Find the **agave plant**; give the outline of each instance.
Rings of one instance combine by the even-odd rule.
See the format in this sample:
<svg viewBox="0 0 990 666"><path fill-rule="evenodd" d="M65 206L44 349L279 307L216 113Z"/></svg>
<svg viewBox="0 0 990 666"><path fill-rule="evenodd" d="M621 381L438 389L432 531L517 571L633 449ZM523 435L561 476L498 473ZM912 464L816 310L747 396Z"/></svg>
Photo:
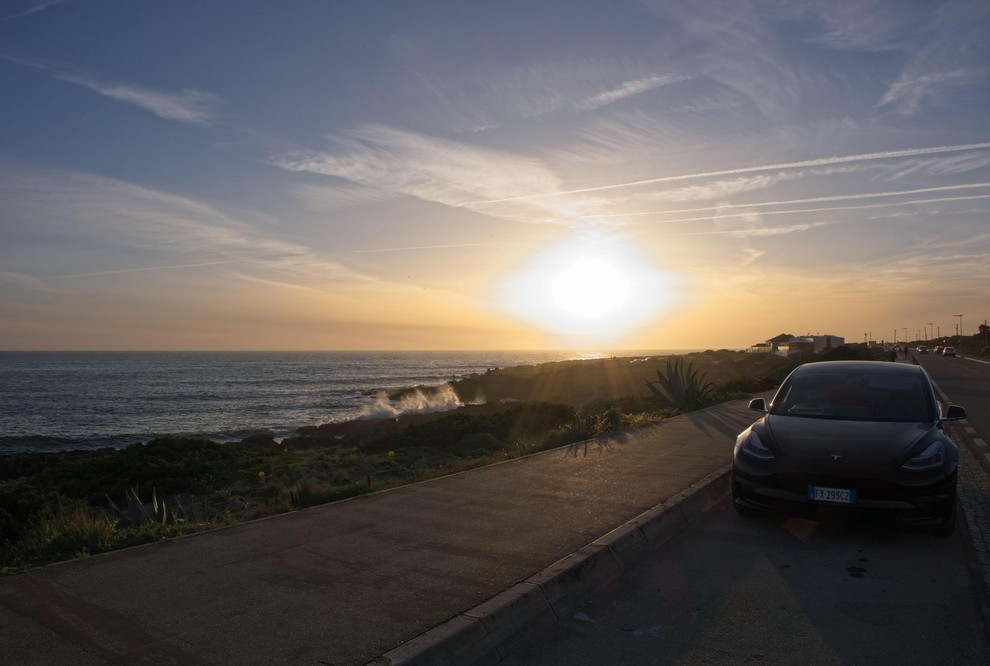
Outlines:
<svg viewBox="0 0 990 666"><path fill-rule="evenodd" d="M648 387L664 406L678 409L683 412L699 409L711 403L715 385L711 382L704 382L708 372L699 375L691 363L684 364L682 358L678 357L672 360L668 358L666 362L666 372L657 371L657 381L646 381Z"/></svg>
<svg viewBox="0 0 990 666"><path fill-rule="evenodd" d="M132 524L141 525L148 523L153 523L167 524L177 522L177 518L174 511L170 511L163 500L158 500L156 492L153 487L150 507L145 505L140 500L137 487L128 490L126 494L127 505L125 509L121 508L107 495L107 499L113 513L118 519L118 523L122 525Z"/></svg>

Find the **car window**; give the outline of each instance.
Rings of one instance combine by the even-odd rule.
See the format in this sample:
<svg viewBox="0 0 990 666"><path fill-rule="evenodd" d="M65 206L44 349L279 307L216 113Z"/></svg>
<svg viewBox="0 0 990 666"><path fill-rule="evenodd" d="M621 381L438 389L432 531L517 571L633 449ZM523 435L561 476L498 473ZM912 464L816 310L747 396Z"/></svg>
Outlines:
<svg viewBox="0 0 990 666"><path fill-rule="evenodd" d="M813 418L825 418L847 420L921 422L933 420L934 416L926 384L921 377L863 373L840 374L836 373L809 374L792 379L783 387L771 408L771 414Z"/></svg>

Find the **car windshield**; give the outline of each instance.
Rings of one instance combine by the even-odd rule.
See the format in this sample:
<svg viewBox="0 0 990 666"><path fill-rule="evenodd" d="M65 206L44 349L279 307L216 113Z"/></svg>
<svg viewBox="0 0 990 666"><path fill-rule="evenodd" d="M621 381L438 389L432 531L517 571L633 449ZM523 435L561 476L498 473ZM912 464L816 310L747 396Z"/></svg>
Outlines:
<svg viewBox="0 0 990 666"><path fill-rule="evenodd" d="M793 378L782 388L771 409L771 414L813 418L824 418L844 420L909 422L921 422L934 420L933 407L926 384L921 377L876 373L852 372L847 374L835 373L809 373Z"/></svg>

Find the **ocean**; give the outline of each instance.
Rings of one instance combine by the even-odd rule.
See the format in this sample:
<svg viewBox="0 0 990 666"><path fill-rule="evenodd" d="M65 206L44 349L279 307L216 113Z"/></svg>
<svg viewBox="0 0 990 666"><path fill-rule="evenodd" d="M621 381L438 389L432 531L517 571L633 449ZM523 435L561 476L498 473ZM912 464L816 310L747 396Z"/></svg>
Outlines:
<svg viewBox="0 0 990 666"><path fill-rule="evenodd" d="M385 418L411 411L435 411L457 407L451 402L408 401L399 406L388 402L385 391L416 386L438 386L457 378L495 368L609 356L614 353L583 353L560 351L477 352L0 352L0 454L122 447L164 436L203 436L219 441L238 441L252 433L265 430L274 432L277 438L288 436L303 426L363 418ZM622 356L681 353L687 350L655 350L639 352L614 352Z"/></svg>

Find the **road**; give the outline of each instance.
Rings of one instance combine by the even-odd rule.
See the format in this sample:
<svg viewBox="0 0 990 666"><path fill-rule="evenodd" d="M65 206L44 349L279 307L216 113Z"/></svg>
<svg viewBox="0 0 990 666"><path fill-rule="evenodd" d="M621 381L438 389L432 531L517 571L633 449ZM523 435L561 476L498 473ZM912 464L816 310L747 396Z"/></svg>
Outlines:
<svg viewBox="0 0 990 666"><path fill-rule="evenodd" d="M916 530L845 525L825 525L809 521L772 518L739 518L727 500L659 555L655 555L613 587L597 595L572 616L561 620L544 639L505 660L509 664L603 664L626 663L679 664L990 664L990 652L978 584L966 553L969 537L963 529L950 539L941 539ZM928 356L919 359L951 401L967 408L975 438L990 432L990 367L970 360Z"/></svg>
<svg viewBox="0 0 990 666"><path fill-rule="evenodd" d="M941 539L916 531L816 524L810 521L739 518L726 500L661 555L648 560L614 588L595 596L576 614L559 622L545 639L506 660L508 664L883 664L990 664L990 655L961 537Z"/></svg>
<svg viewBox="0 0 990 666"><path fill-rule="evenodd" d="M975 430L976 436L990 443L990 362L981 359L954 357L943 357L929 354L915 356L920 364L925 368L941 390L952 402L964 406L967 410L969 425Z"/></svg>

